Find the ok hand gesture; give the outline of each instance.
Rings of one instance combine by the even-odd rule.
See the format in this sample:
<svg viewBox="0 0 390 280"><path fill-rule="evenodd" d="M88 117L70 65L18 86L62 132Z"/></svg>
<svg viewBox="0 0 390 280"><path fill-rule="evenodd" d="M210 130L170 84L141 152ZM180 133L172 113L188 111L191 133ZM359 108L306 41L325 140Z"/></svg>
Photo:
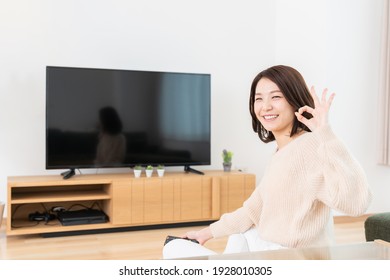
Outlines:
<svg viewBox="0 0 390 280"><path fill-rule="evenodd" d="M298 112L295 112L297 119L308 127L312 131L316 130L316 129L328 124L328 115L329 109L331 105L335 95L333 92L327 100L327 94L328 90L325 88L322 94L321 101L317 96L314 88L312 85L310 92L313 98L315 108L312 108L306 105L298 109ZM310 119L305 118L303 115L304 111L310 113L313 117Z"/></svg>

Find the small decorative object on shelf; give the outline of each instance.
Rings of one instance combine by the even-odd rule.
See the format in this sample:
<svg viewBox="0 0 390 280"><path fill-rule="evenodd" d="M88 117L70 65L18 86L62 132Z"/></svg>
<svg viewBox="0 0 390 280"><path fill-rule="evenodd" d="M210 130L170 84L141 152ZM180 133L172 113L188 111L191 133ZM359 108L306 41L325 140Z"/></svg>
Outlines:
<svg viewBox="0 0 390 280"><path fill-rule="evenodd" d="M157 172L159 177L163 177L164 175L165 169L164 165L158 165L157 168Z"/></svg>
<svg viewBox="0 0 390 280"><path fill-rule="evenodd" d="M134 172L135 177L138 178L141 176L142 170L142 166L140 165L136 165L133 170Z"/></svg>
<svg viewBox="0 0 390 280"><path fill-rule="evenodd" d="M145 170L146 174L147 177L151 177L153 172L153 166L152 165L148 165Z"/></svg>
<svg viewBox="0 0 390 280"><path fill-rule="evenodd" d="M222 154L223 160L223 167L225 172L229 172L231 170L232 160L233 153L230 151L226 151L228 150L224 149Z"/></svg>

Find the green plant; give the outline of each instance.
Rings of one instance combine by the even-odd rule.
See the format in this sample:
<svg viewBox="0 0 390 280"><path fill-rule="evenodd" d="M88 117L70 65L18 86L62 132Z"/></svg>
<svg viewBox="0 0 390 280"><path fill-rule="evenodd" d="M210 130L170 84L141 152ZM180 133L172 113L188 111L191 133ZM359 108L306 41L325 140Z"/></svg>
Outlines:
<svg viewBox="0 0 390 280"><path fill-rule="evenodd" d="M159 170L163 170L164 169L164 165L161 165L161 164L157 166L158 171Z"/></svg>
<svg viewBox="0 0 390 280"><path fill-rule="evenodd" d="M146 168L146 170L153 170L153 166L152 165L148 165Z"/></svg>
<svg viewBox="0 0 390 280"><path fill-rule="evenodd" d="M135 165L134 170L142 170L142 166L140 165Z"/></svg>
<svg viewBox="0 0 390 280"><path fill-rule="evenodd" d="M224 149L222 155L224 164L225 163L231 163L232 161L233 153L230 151L226 151L228 150Z"/></svg>

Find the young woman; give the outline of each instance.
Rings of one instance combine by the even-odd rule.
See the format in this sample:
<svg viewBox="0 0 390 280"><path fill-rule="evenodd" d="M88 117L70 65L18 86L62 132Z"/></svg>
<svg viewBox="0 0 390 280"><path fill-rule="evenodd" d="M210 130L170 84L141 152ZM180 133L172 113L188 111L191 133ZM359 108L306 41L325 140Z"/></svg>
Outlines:
<svg viewBox="0 0 390 280"><path fill-rule="evenodd" d="M118 165L124 161L126 152L126 138L122 132L122 122L117 111L112 107L102 107L99 111L100 130L95 161L97 167L101 166L105 166L107 164L118 164Z"/></svg>
<svg viewBox="0 0 390 280"><path fill-rule="evenodd" d="M331 221L331 209L353 216L364 214L369 204L371 195L365 174L358 162L352 157L345 146L334 134L328 123L328 113L335 94L327 95L326 89L319 100L314 88L309 91L304 80L298 71L288 66L279 65L264 70L255 77L251 87L249 106L253 129L264 143L276 141L277 148L269 163L262 180L253 193L244 203L242 207L233 212L225 214L216 222L201 230L187 232L183 237L197 240L199 244L184 240L172 241L165 246L163 253L166 258L175 257L178 247L190 244L191 250L180 249L181 252L190 252L186 255L214 254L202 246L209 239L241 233L251 235L253 240L249 250L262 250L282 248L295 248L319 245L328 245L332 237L326 228Z"/></svg>

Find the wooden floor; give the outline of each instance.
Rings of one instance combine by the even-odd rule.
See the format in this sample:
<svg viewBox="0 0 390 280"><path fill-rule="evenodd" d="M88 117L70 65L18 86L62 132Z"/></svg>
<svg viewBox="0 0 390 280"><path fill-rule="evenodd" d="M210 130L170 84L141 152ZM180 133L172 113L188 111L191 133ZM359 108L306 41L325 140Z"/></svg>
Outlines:
<svg viewBox="0 0 390 280"><path fill-rule="evenodd" d="M204 227L171 228L151 230L122 232L61 237L44 238L39 235L23 236L13 236L7 237L5 231L5 220L0 228L0 259L19 260L130 260L160 260L164 241L167 235L175 235L179 236L189 230L199 229ZM336 243L341 244L365 242L364 227L365 216L360 218L347 220L341 219L335 219L335 225L334 230ZM222 252L226 244L227 238L213 239L206 243L206 247L217 252Z"/></svg>

